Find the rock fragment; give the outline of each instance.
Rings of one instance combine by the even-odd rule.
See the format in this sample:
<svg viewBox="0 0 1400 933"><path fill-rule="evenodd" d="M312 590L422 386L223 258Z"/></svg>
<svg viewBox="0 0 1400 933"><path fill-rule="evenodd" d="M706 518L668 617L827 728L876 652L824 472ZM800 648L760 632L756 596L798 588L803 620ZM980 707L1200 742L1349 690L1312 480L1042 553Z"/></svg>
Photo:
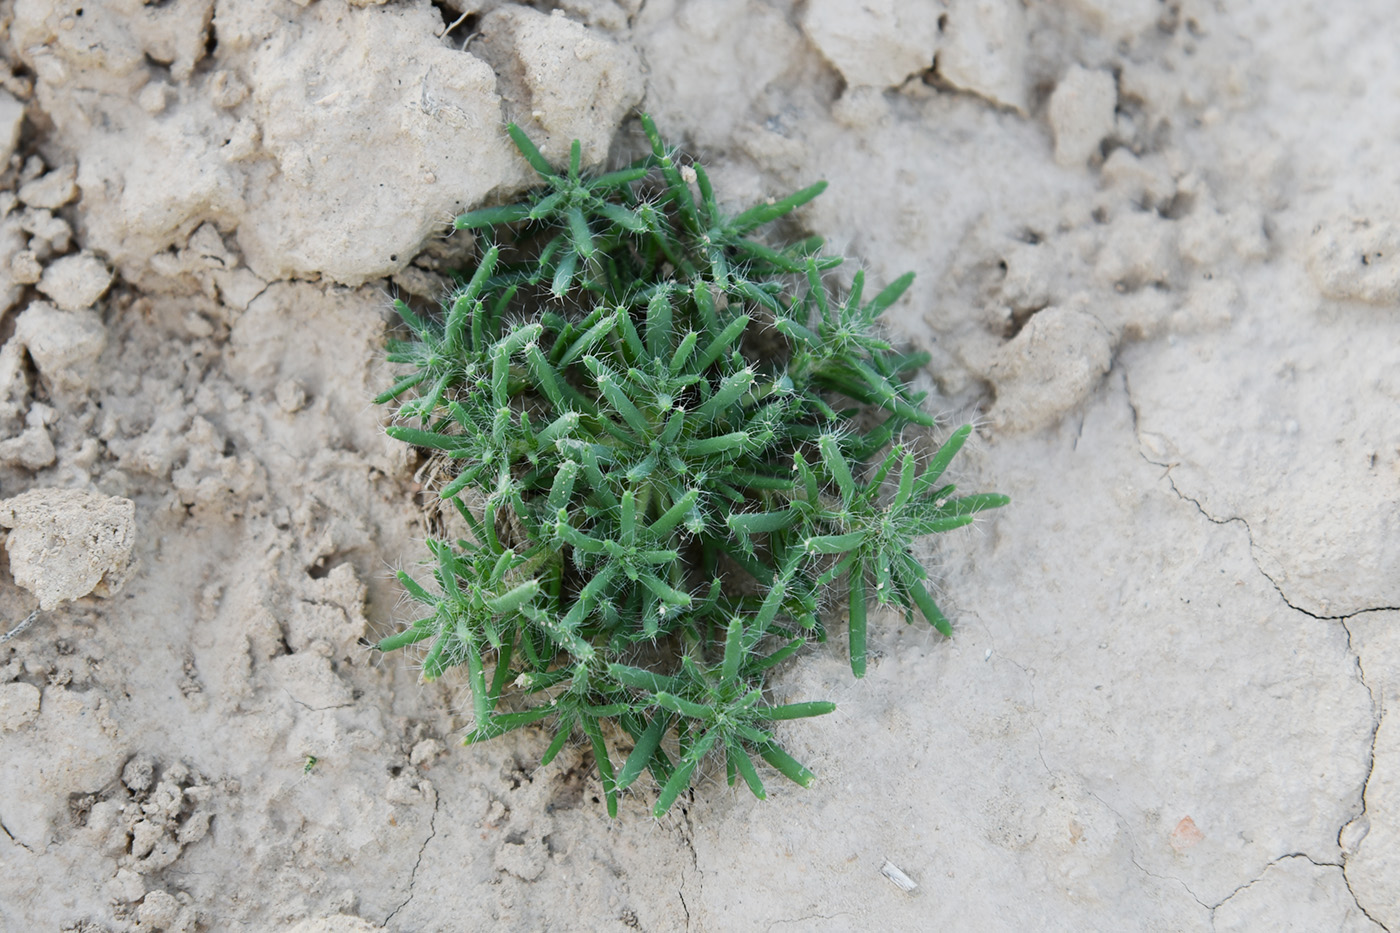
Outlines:
<svg viewBox="0 0 1400 933"><path fill-rule="evenodd" d="M30 684L17 682L0 685L0 732L11 732L21 728L37 718L40 706L40 689Z"/></svg>
<svg viewBox="0 0 1400 933"><path fill-rule="evenodd" d="M1003 349L989 374L997 389L997 401L990 414L997 428L1013 432L1033 430L1053 423L1084 400L1111 366L1112 348L1108 331L1092 314L1071 308L1051 307L1038 312Z"/></svg>
<svg viewBox="0 0 1400 933"><path fill-rule="evenodd" d="M1165 160L1160 155L1151 155L1140 158L1125 146L1113 150L1104 161L1100 174L1107 186L1120 192L1126 201L1152 207L1163 207L1178 193L1177 184Z"/></svg>
<svg viewBox="0 0 1400 933"><path fill-rule="evenodd" d="M16 284L27 285L35 284L41 280L43 272L43 268L34 250L25 249L14 254L10 261L9 269L11 281Z"/></svg>
<svg viewBox="0 0 1400 933"><path fill-rule="evenodd" d="M49 610L63 602L94 594L105 597L119 590L127 575L135 536L133 501L80 490L34 489L0 502L0 527L11 529L5 543L11 570L17 584L38 596L42 610Z"/></svg>
<svg viewBox="0 0 1400 933"><path fill-rule="evenodd" d="M91 307L106 291L112 280L112 273L103 262L91 253L84 252L79 254L58 259L45 268L37 287L43 293L52 299L57 306L66 311L79 311Z"/></svg>
<svg viewBox="0 0 1400 933"><path fill-rule="evenodd" d="M18 195L20 201L30 207L53 210L61 207L72 201L79 194L76 182L77 168L75 164L69 164L22 185L19 190Z"/></svg>
<svg viewBox="0 0 1400 933"><path fill-rule="evenodd" d="M181 907L179 901L167 892L158 889L147 892L136 912L141 927L156 930L169 930L176 925Z"/></svg>
<svg viewBox="0 0 1400 933"><path fill-rule="evenodd" d="M20 215L19 222L20 228L31 235L28 246L40 260L47 260L56 254L65 252L69 249L72 239L72 229L62 217L53 215L51 210L40 208L28 208Z"/></svg>
<svg viewBox="0 0 1400 933"><path fill-rule="evenodd" d="M1052 93L1049 104L1049 121L1054 134L1056 162L1065 167L1081 166L1098 151L1101 141L1113 131L1117 98L1116 84L1112 75L1105 71L1091 70L1076 65L1071 67Z"/></svg>
<svg viewBox="0 0 1400 933"><path fill-rule="evenodd" d="M170 85L160 81L151 81L137 94L137 104L150 115L155 116L164 112L173 96L174 90Z"/></svg>
<svg viewBox="0 0 1400 933"><path fill-rule="evenodd" d="M0 316L4 315L20 298L23 285L33 283L21 281L25 269L21 266L20 277L16 275L13 267L20 254L26 251L27 239L21 217L13 211L16 200L13 192L0 192ZM34 281L39 280L36 274Z"/></svg>
<svg viewBox="0 0 1400 933"><path fill-rule="evenodd" d="M52 413L49 408L35 403L26 416L26 428L17 435L0 441L0 463L17 464L31 471L40 469L53 463L56 458L56 452L45 423L45 416Z"/></svg>
<svg viewBox="0 0 1400 933"><path fill-rule="evenodd" d="M585 165L596 165L606 158L615 128L631 108L641 101L644 91L640 59L634 50L561 15L546 15L525 7L514 6L497 9L482 20L481 30L485 39L482 51L522 105L528 100L527 120L519 120L529 132L531 122L547 134L543 140L532 134L546 156L557 165L566 159L570 142L579 139Z"/></svg>
<svg viewBox="0 0 1400 933"><path fill-rule="evenodd" d="M1309 248L1308 267L1315 284L1325 297L1341 300L1356 300L1374 304L1393 304L1400 301L1400 226L1392 222L1377 222L1364 218L1335 220L1321 225L1313 235Z"/></svg>
<svg viewBox="0 0 1400 933"><path fill-rule="evenodd" d="M935 4L906 3L899 0L867 0L856 13L845 0L810 0L801 21L803 30L822 55L841 73L849 88L870 87L883 88L899 85L911 75L931 68L939 37L938 21L943 9Z"/></svg>
<svg viewBox="0 0 1400 933"><path fill-rule="evenodd" d="M401 4L346 10L342 5L319 3L298 14L298 30L283 30L257 45L240 74L249 83L250 97L241 105L260 132L260 152L275 161L278 171L269 178L250 177L237 237L248 267L263 281L320 274L344 284L356 284L403 269L427 239L441 234L445 219L475 205L494 190L529 181L528 170L501 131L501 105L492 68L477 56L478 42L467 55L433 37L443 24L437 10L426 4ZM590 79L571 72L560 91L579 97ZM616 124L601 128L601 114L594 113L589 131L610 136Z"/></svg>
<svg viewBox="0 0 1400 933"><path fill-rule="evenodd" d="M411 749L410 762L416 767L431 763L437 757L445 752L446 748L439 740L429 738L420 741Z"/></svg>
<svg viewBox="0 0 1400 933"><path fill-rule="evenodd" d="M7 91L0 90L0 165L6 164L14 153L18 144L23 121L25 108L23 104Z"/></svg>
<svg viewBox="0 0 1400 933"><path fill-rule="evenodd" d="M1023 113L1028 110L1028 91L1025 68L1029 45L1025 12L1019 0L948 0L948 24L938 56L937 69L939 76L952 85Z"/></svg>
<svg viewBox="0 0 1400 933"><path fill-rule="evenodd" d="M39 372L51 385L70 390L82 390L89 384L93 367L106 345L106 333L100 317L92 310L70 311L61 310L46 302L36 300L16 320L16 338L27 350Z"/></svg>
<svg viewBox="0 0 1400 933"><path fill-rule="evenodd" d="M122 781L132 792L144 792L152 786L155 778L156 762L154 757L149 754L139 754L127 762L122 772Z"/></svg>

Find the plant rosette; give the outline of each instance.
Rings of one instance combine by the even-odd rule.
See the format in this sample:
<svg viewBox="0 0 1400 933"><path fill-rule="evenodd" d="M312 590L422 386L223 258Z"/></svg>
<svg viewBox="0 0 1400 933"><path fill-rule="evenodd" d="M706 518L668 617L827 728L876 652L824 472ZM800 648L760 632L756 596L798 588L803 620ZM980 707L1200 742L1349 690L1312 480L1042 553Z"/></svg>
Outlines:
<svg viewBox="0 0 1400 933"><path fill-rule="evenodd" d="M769 703L764 683L775 667L827 632L818 608L839 584L847 591L850 664L857 678L867 670L867 601L899 607L950 636L951 625L929 594L926 569L913 553L915 540L961 527L1009 500L997 494L959 496L943 475L972 430L960 427L923 467L903 435L934 426L903 377L929 362L925 354L900 353L881 335L877 318L908 290L911 273L868 298L859 272L844 295L825 280L843 259L822 254L818 237L772 247L752 235L821 194L825 182L731 215L721 209L702 165L682 161L642 116L652 151L626 169L593 176L582 171L578 141L565 168L552 166L517 126L508 133L543 183L520 203L471 211L454 221L483 247L477 264L431 316L394 302L409 334L390 343L388 359L408 372L376 401L394 407L389 435L441 458L448 480L439 492L461 515L471 537L426 542L435 560L430 584L398 574L423 616L376 646L384 652L418 645L425 680L465 665L476 722L465 742L480 742L538 722L554 731L541 762L548 765L580 731L591 747L610 816L621 794L649 771L660 789L652 812L659 818L689 785L707 754L723 755L730 785L740 778L760 799L766 795L756 758L805 787L814 774L782 749L773 723L831 712L831 702Z"/></svg>

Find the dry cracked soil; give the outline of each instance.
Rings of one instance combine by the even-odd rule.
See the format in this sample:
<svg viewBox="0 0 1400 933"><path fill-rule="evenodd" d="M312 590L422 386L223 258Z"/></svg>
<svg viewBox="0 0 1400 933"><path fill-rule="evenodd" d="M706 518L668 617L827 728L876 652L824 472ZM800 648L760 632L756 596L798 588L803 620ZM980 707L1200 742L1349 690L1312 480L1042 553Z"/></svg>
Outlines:
<svg viewBox="0 0 1400 933"><path fill-rule="evenodd" d="M0 4L0 507L0 630L34 620L0 645L0 931L761 930L1400 930L1400 58L1400 26L1390 2L1147 0L440 0L3 0ZM554 155L578 137L592 166L636 145L642 108L740 205L826 178L831 188L798 218L885 283L913 269L917 284L887 318L892 335L933 355L922 379L945 423L979 425L958 479L1014 500L925 553L956 628L952 640L887 614L874 619L870 675L853 681L839 637L781 674L777 693L836 700L839 712L783 732L819 781L754 801L711 773L661 821L640 784L610 821L581 746L542 769L534 731L464 749L463 681L421 684L408 660L362 648L407 618L393 570L418 564L433 482L409 450L386 439L371 399L392 376L381 360L393 295L438 297L473 245L444 231L454 213L511 196L530 182L502 127L517 120Z"/></svg>

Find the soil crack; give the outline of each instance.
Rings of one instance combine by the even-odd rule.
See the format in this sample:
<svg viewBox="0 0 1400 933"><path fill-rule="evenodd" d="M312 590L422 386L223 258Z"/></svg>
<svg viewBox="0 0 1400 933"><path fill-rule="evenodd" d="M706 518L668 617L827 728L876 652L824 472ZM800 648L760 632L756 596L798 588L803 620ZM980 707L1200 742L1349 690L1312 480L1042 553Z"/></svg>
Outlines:
<svg viewBox="0 0 1400 933"><path fill-rule="evenodd" d="M1357 667L1357 677L1368 692L1370 698L1372 714L1372 725L1368 749L1368 757L1366 773L1361 782L1360 811L1339 828L1337 837L1339 848L1341 845L1341 836L1347 825L1366 816L1368 809L1367 794L1376 759L1376 743L1383 714L1375 690L1366 679L1365 670L1361 663L1359 653L1352 647L1352 632L1345 620L1338 620L1346 633L1348 650L1354 659ZM1357 896L1346 873L1345 863L1347 859L1346 849L1343 849L1342 875L1347 889L1358 909L1370 920L1389 933L1389 928L1371 916Z"/></svg>
<svg viewBox="0 0 1400 933"><path fill-rule="evenodd" d="M1342 872L1343 880L1348 892L1357 908L1365 917L1386 933L1392 933L1391 929L1385 924L1369 913L1365 906L1361 904L1343 867Z"/></svg>
<svg viewBox="0 0 1400 933"><path fill-rule="evenodd" d="M1338 843L1345 826L1367 814L1366 793L1375 764L1375 745L1381 719L1381 712L1374 690L1366 678L1359 654L1353 646L1352 632L1346 621L1366 613L1382 611L1397 611L1396 606L1369 607L1338 615L1320 615L1293 603L1278 582L1261 565L1257 556L1257 547L1252 530L1247 520L1240 515L1222 519L1210 514L1200 501L1184 493L1176 484L1171 472L1174 464L1153 460L1142 450L1139 429L1139 411L1132 395L1128 374L1123 372L1125 395L1131 413L1134 435L1139 440L1138 453L1145 462L1162 469L1171 489L1181 500L1191 503L1203 517L1214 524L1223 525L1238 522L1244 527L1249 544L1251 560L1260 574L1267 580L1283 603L1296 612L1315 620L1339 623L1346 637L1348 653L1356 666L1356 677L1370 696L1372 719L1366 774L1361 783L1361 811L1348 819L1337 831ZM1341 863L1319 862L1304 853L1290 853L1275 858L1266 865L1264 870L1283 859L1297 857L1307 858L1312 864L1338 867L1354 903L1363 914L1389 933L1389 929L1369 914L1357 898L1345 871L1345 853ZM1215 910L1264 876L1262 871L1259 876L1239 887L1221 902L1210 908L1213 926Z"/></svg>
<svg viewBox="0 0 1400 933"><path fill-rule="evenodd" d="M1381 929L1389 933L1389 929L1369 914L1357 899L1346 876L1344 864L1338 862L1320 861L1303 852L1294 852L1281 855L1271 860L1255 878L1239 886L1220 902L1210 908L1212 929L1214 925L1216 911L1240 893L1262 880L1267 871L1275 865L1288 859L1301 858L1318 867L1329 867L1339 869L1354 903L1358 910Z"/></svg>
<svg viewBox="0 0 1400 933"><path fill-rule="evenodd" d="M340 709L352 708L355 704L353 702L338 704L334 704L322 707L315 707L308 704L297 697L285 688L282 688L284 693L298 705L309 711L319 712Z"/></svg>
<svg viewBox="0 0 1400 933"><path fill-rule="evenodd" d="M1202 516L1214 524L1223 525L1238 522L1244 527L1250 547L1250 556L1258 571L1270 584L1289 608L1319 621L1343 621L1364 613L1380 611L1398 611L1400 607L1385 606L1365 607L1351 612L1333 615L1321 615L1294 604L1288 597L1281 586L1260 564L1256 553L1260 550L1247 519L1241 516L1222 518L1212 515L1199 500L1185 493L1177 486L1171 472L1176 464L1154 460L1142 450L1138 407L1133 398L1128 373L1123 370L1123 381L1126 399L1131 413L1134 435L1138 442L1138 454L1144 461L1165 471L1164 475L1176 495L1181 499L1192 504Z"/></svg>
<svg viewBox="0 0 1400 933"><path fill-rule="evenodd" d="M23 848L34 855L34 850L24 843L16 838L9 830L2 820L0 820L0 831L13 843Z"/></svg>
<svg viewBox="0 0 1400 933"><path fill-rule="evenodd" d="M692 868L698 879L698 886L702 891L704 875L699 865L698 854L694 844L694 825L690 817L688 806L682 809L684 827L680 832L680 836L685 843L691 855ZM689 930L691 925L691 914L684 895L685 877L683 873L681 887L678 891L678 895L681 905L686 917L686 929Z"/></svg>
<svg viewBox="0 0 1400 933"><path fill-rule="evenodd" d="M1213 909L1198 896L1185 881L1176 877L1157 874L1149 870L1138 861L1138 841L1129 823L1120 811L1094 790L1089 789L1088 793L1114 815L1127 838L1132 851L1130 857L1131 864L1146 876L1165 882L1173 882L1178 885L1198 904L1213 915Z"/></svg>
<svg viewBox="0 0 1400 933"><path fill-rule="evenodd" d="M1131 859L1133 865L1141 872L1149 877L1166 882L1173 882L1181 887L1196 903L1209 912L1213 920L1214 909L1204 902L1184 880L1173 876L1157 874L1149 870L1138 862L1135 854ZM1134 847L1137 841L1134 839Z"/></svg>
<svg viewBox="0 0 1400 933"><path fill-rule="evenodd" d="M430 819L430 831L420 847L410 876L408 893L404 900L386 917L381 926L386 928L393 917L405 907L413 898L417 875L426 848L436 834L436 820L441 804L441 798L434 789L434 807Z"/></svg>

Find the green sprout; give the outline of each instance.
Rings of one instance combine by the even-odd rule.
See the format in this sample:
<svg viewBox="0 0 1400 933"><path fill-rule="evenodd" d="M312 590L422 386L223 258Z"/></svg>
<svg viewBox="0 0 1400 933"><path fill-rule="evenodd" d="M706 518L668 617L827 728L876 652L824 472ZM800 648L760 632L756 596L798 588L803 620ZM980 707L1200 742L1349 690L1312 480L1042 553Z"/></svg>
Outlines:
<svg viewBox="0 0 1400 933"><path fill-rule="evenodd" d="M653 813L660 818L690 785L705 756L722 753L731 786L740 776L757 797L766 796L756 759L805 787L814 775L782 749L772 723L831 712L831 702L772 705L764 694L767 674L810 642L826 640L822 600L843 579L849 596L849 661L857 678L867 671L867 596L921 616L946 636L952 628L929 594L926 570L913 553L915 540L970 524L977 513L1008 503L1000 494L960 496L940 479L972 429L956 430L923 468L903 434L934 425L904 377L928 363L926 354L900 354L879 332L878 319L913 282L909 273L865 302L863 273L842 296L822 278L844 260L822 254L816 237L777 248L749 236L821 194L824 182L731 216L721 210L702 165L682 163L643 115L651 153L624 170L590 177L574 142L566 169L556 169L514 124L509 135L543 182L524 202L463 213L454 227L475 232L485 247L477 266L445 300L440 318L395 303L409 336L391 342L387 359L409 371L376 401L395 406L389 435L448 461L442 495L461 514L471 538L427 541L436 563L427 586L400 571L401 583L426 614L376 646L386 652L422 642L425 680L465 664L476 721L465 742L483 741L538 722L553 728L543 765L580 732L593 753L611 816L620 795L648 771L660 789Z"/></svg>

